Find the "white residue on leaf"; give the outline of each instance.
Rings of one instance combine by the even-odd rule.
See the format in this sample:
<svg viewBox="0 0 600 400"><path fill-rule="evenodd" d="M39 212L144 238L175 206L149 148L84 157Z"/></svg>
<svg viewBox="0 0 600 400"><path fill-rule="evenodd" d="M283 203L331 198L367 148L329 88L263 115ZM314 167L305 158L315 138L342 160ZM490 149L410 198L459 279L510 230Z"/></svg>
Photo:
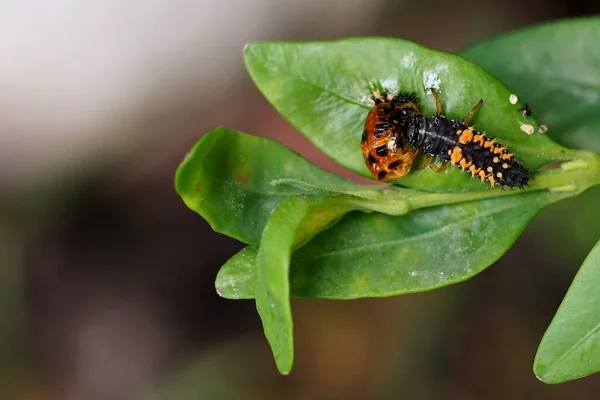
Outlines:
<svg viewBox="0 0 600 400"><path fill-rule="evenodd" d="M439 278L437 273L428 271L412 271L408 274L412 277L419 277L421 280L433 282L439 282Z"/></svg>
<svg viewBox="0 0 600 400"><path fill-rule="evenodd" d="M517 95L513 94L512 93L509 97L509 102L514 105L518 103L519 100Z"/></svg>
<svg viewBox="0 0 600 400"><path fill-rule="evenodd" d="M396 79L391 78L388 78L381 81L382 88L392 93L397 93L398 91L398 83Z"/></svg>
<svg viewBox="0 0 600 400"><path fill-rule="evenodd" d="M227 181L224 186L224 202L234 214L238 215L242 213L243 209L243 202L245 197L245 193L242 189L241 185L237 182Z"/></svg>
<svg viewBox="0 0 600 400"><path fill-rule="evenodd" d="M404 55L402 59L402 63L403 67L408 68L410 68L414 66L416 59L416 58L413 52L411 52L406 55Z"/></svg>
<svg viewBox="0 0 600 400"><path fill-rule="evenodd" d="M371 108L374 104L374 102L371 97L371 96L363 95L359 100L359 102L370 106Z"/></svg>
<svg viewBox="0 0 600 400"><path fill-rule="evenodd" d="M433 88L437 91L440 91L440 87L441 81L439 77L438 76L437 72L433 71L424 71L423 74L423 84L425 88L425 89L429 89Z"/></svg>

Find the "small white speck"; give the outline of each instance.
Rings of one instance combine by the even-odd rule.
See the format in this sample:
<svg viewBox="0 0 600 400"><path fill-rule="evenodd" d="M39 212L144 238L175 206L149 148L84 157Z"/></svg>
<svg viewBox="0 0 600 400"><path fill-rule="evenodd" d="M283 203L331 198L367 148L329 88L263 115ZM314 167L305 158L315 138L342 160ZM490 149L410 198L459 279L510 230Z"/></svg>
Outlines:
<svg viewBox="0 0 600 400"><path fill-rule="evenodd" d="M540 133L546 133L548 130L548 126L544 124L543 124L539 126L538 131Z"/></svg>
<svg viewBox="0 0 600 400"><path fill-rule="evenodd" d="M509 97L509 102L514 105L518 103L519 100L517 96L518 95L512 94Z"/></svg>
<svg viewBox="0 0 600 400"><path fill-rule="evenodd" d="M416 58L413 52L411 52L402 57L402 65L407 68L410 68L414 66L416 59Z"/></svg>
<svg viewBox="0 0 600 400"><path fill-rule="evenodd" d="M440 272L440 276L444 276L446 274L444 272Z"/></svg>
<svg viewBox="0 0 600 400"><path fill-rule="evenodd" d="M423 82L425 89L429 89L433 88L437 91L440 91L440 87L441 81L436 72L434 71L424 71L423 74Z"/></svg>
<svg viewBox="0 0 600 400"><path fill-rule="evenodd" d="M411 277L412 275L413 277L417 275L417 272L416 271L412 271L409 273Z"/></svg>
<svg viewBox="0 0 600 400"><path fill-rule="evenodd" d="M521 131L522 131L529 135L533 134L535 130L533 126L532 125L523 123L519 121Z"/></svg>

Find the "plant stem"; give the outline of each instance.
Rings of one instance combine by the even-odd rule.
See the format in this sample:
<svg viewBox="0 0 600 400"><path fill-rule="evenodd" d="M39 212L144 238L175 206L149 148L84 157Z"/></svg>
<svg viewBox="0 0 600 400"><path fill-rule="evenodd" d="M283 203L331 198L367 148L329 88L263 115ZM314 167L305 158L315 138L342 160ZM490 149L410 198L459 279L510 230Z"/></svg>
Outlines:
<svg viewBox="0 0 600 400"><path fill-rule="evenodd" d="M514 195L521 193L521 191L496 189L492 190L462 193L433 193L407 189L401 189L393 187L387 187L376 191L370 189L362 193L367 196L356 199L356 208L366 211L374 211L396 216L405 214L412 210L422 208L490 198ZM577 151L574 158L563 163L557 168L539 172L526 192L546 190L553 192L570 192L574 196L593 186L600 184L600 157L595 152ZM375 197L373 193L379 194Z"/></svg>

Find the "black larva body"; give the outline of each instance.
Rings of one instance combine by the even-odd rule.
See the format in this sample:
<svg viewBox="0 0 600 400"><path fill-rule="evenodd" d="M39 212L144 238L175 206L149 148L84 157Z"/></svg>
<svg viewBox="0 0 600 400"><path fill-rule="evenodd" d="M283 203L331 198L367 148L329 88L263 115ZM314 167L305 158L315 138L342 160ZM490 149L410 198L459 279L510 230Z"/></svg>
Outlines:
<svg viewBox="0 0 600 400"><path fill-rule="evenodd" d="M408 144L417 149L421 149L427 156L437 156L440 161L453 163L463 170L469 171L471 175L488 181L493 185L524 188L528 183L530 175L526 168L509 153L506 149L483 133L467 127L461 119L448 120L444 115L438 115L428 118L421 114L409 117L405 132Z"/></svg>

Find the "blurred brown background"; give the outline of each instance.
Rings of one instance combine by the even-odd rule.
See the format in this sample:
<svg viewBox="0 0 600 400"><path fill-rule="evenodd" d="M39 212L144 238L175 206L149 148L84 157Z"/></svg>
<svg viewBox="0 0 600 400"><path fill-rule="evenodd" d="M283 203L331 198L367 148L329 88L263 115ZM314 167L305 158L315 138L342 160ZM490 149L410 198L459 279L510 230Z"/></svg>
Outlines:
<svg viewBox="0 0 600 400"><path fill-rule="evenodd" d="M353 177L316 150L268 105L252 84L242 65L243 44L257 39L328 39L348 36L381 35L410 39L448 52L513 29L548 20L597 13L600 7L596 1L538 0L445 1L341 0L231 0L93 1L9 2L0 3L0 276L0 399L183 399L598 399L600 375L558 386L542 385L531 372L536 346L582 260L600 235L599 189L550 207L535 220L507 255L487 271L465 283L429 293L392 298L351 301L294 301L297 362L290 377L278 375L252 301L227 301L216 296L213 283L218 268L243 245L213 232L206 222L185 207L173 189L174 169L201 134L219 125L277 139L325 168Z"/></svg>

